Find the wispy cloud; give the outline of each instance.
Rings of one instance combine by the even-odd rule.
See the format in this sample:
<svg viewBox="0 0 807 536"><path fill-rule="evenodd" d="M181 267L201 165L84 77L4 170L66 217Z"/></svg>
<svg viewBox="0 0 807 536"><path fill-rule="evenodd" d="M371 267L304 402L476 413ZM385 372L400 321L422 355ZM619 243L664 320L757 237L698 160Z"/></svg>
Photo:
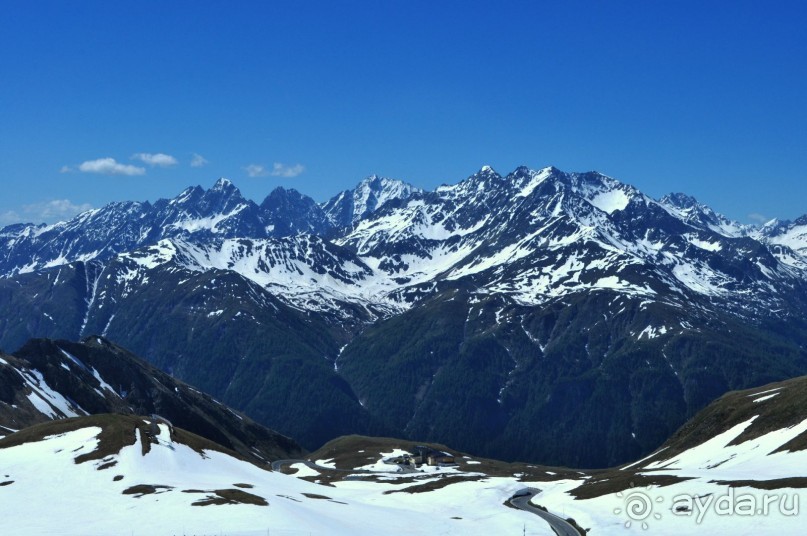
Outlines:
<svg viewBox="0 0 807 536"><path fill-rule="evenodd" d="M269 175L268 171L264 165L256 164L249 164L243 168L249 177L264 177Z"/></svg>
<svg viewBox="0 0 807 536"><path fill-rule="evenodd" d="M0 226L4 226L22 222L24 218L16 211L10 210L12 211L8 211L0 213Z"/></svg>
<svg viewBox="0 0 807 536"><path fill-rule="evenodd" d="M113 158L100 158L95 160L86 161L80 164L77 168L78 171L86 173L93 173L109 175L117 175L136 176L145 174L145 168L132 165L119 163ZM73 171L73 169L65 165L60 171L63 173Z"/></svg>
<svg viewBox="0 0 807 536"><path fill-rule="evenodd" d="M140 161L154 167L169 167L178 164L178 160L174 157L170 155L162 153L137 153L132 155L131 159Z"/></svg>
<svg viewBox="0 0 807 536"><path fill-rule="evenodd" d="M201 155L193 152L192 157L190 164L191 167L198 168L203 167L209 163L207 159L206 159Z"/></svg>
<svg viewBox="0 0 807 536"><path fill-rule="evenodd" d="M66 220L79 213L92 209L91 205L87 203L76 204L67 199L58 199L37 203L24 205L19 211L11 210L0 214L0 224L5 225L24 222L49 223Z"/></svg>
<svg viewBox="0 0 807 536"><path fill-rule="evenodd" d="M770 219L765 216L759 213L753 212L755 213L751 213L747 216L749 220L762 224L767 222Z"/></svg>
<svg viewBox="0 0 807 536"><path fill-rule="evenodd" d="M273 165L271 170L260 164L252 164L248 165L243 168L249 177L264 177L268 176L290 178L297 177L305 171L305 167L300 164L291 165L275 162Z"/></svg>
<svg viewBox="0 0 807 536"><path fill-rule="evenodd" d="M273 165L273 169L269 175L290 178L297 177L305 171L305 167L300 164L291 165L287 165L280 163L275 162Z"/></svg>

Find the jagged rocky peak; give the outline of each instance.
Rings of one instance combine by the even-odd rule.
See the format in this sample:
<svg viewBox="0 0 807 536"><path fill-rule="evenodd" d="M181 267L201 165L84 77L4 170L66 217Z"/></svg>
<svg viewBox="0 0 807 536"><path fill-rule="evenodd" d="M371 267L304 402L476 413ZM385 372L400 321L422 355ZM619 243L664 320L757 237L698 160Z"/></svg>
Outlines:
<svg viewBox="0 0 807 536"><path fill-rule="evenodd" d="M213 191L221 191L223 192L238 191L234 184L228 178L222 177L216 181L211 189Z"/></svg>
<svg viewBox="0 0 807 536"><path fill-rule="evenodd" d="M243 199L240 190L228 179L222 177L218 179L210 189L205 192L206 196L237 197Z"/></svg>
<svg viewBox="0 0 807 536"><path fill-rule="evenodd" d="M168 201L168 206L174 206L181 210L188 209L196 209L201 213L221 212L225 213L239 204L245 201L239 189L228 179L222 177L217 180L210 189L206 190L200 186L189 187L184 190L176 197ZM163 201L156 204L162 206Z"/></svg>
<svg viewBox="0 0 807 536"><path fill-rule="evenodd" d="M534 186L546 179L551 177L561 180L568 180L567 175L556 168L552 166L536 170L524 165L519 166L505 176L499 174L495 169L488 165L484 165L478 171L463 182L468 182L477 185L505 185L520 188L533 182ZM443 188L452 188L443 186Z"/></svg>
<svg viewBox="0 0 807 536"><path fill-rule="evenodd" d="M701 206L697 199L692 196L679 192L677 193L671 193L664 196L658 201L662 204L671 206L682 209L692 208Z"/></svg>
<svg viewBox="0 0 807 536"><path fill-rule="evenodd" d="M476 173L472 175L469 179L476 181L499 180L503 177L489 165L483 165Z"/></svg>
<svg viewBox="0 0 807 536"><path fill-rule="evenodd" d="M290 188L286 188L282 186L276 186L264 199L261 205L265 204L269 200L274 199L285 198L291 196L295 194L302 195L296 189Z"/></svg>
<svg viewBox="0 0 807 536"><path fill-rule="evenodd" d="M763 236L772 236L786 231L791 226L791 222L787 220L781 220L774 218L761 225L759 229ZM801 226L807 224L807 216L803 216L794 223L799 224L799 221L802 220Z"/></svg>
<svg viewBox="0 0 807 536"><path fill-rule="evenodd" d="M272 236L288 236L303 232L319 234L328 232L332 227L323 209L311 198L293 189L277 187L263 200L260 206L262 217L266 225L267 233Z"/></svg>
<svg viewBox="0 0 807 536"><path fill-rule="evenodd" d="M213 186L213 187L206 191L200 200L199 207L201 213L221 213L225 214L230 212L236 207L246 201L237 187L229 180L225 178L219 178Z"/></svg>
<svg viewBox="0 0 807 536"><path fill-rule="evenodd" d="M506 176L507 181L519 187L532 184L535 185L547 179L552 179L567 183L569 178L568 175L553 166L546 167L536 170L524 165L519 166Z"/></svg>
<svg viewBox="0 0 807 536"><path fill-rule="evenodd" d="M528 176L534 173L532 169L525 165L521 165L511 172L509 176ZM484 166L489 168L489 166Z"/></svg>
<svg viewBox="0 0 807 536"><path fill-rule="evenodd" d="M499 176L499 174L489 165L483 165L477 173L477 175L492 175Z"/></svg>
<svg viewBox="0 0 807 536"><path fill-rule="evenodd" d="M415 193L423 191L401 180L382 177L374 174L366 177L353 189L343 191L322 205L322 207L331 223L337 227L349 227L376 210L391 200L408 198Z"/></svg>
<svg viewBox="0 0 807 536"><path fill-rule="evenodd" d="M508 181L516 183L528 180L535 176L536 172L528 167L523 165L518 167L506 176L506 178ZM482 168L492 169L488 166ZM491 170L492 174L496 174L496 172ZM479 174L483 173L481 169Z"/></svg>
<svg viewBox="0 0 807 536"><path fill-rule="evenodd" d="M414 192L421 190L412 185L400 180L383 177L373 174L362 180L354 191L354 201L357 207L361 207L364 211L360 216L373 211L391 199L397 199L406 198Z"/></svg>
<svg viewBox="0 0 807 536"><path fill-rule="evenodd" d="M178 205L192 203L197 201L204 195L205 191L202 187L197 185L197 186L188 187L177 196L169 201L169 204Z"/></svg>
<svg viewBox="0 0 807 536"><path fill-rule="evenodd" d="M7 237L15 237L21 234L28 229L32 227L45 227L45 224L35 225L32 223L14 223L16 224L11 224L4 227L0 228L0 237L4 238Z"/></svg>
<svg viewBox="0 0 807 536"><path fill-rule="evenodd" d="M440 186L437 190L439 192L451 192L451 196L458 195L472 195L473 193L480 194L491 191L507 184L507 181L489 165L483 165L478 171L458 183Z"/></svg>
<svg viewBox="0 0 807 536"><path fill-rule="evenodd" d="M709 230L728 237L738 237L748 235L750 228L727 218L721 214L716 212L710 207L699 202L692 196L681 193L671 193L659 199L658 203L671 213L688 224L703 230Z"/></svg>
<svg viewBox="0 0 807 536"><path fill-rule="evenodd" d="M269 193L260 205L262 209L275 209L281 207L293 208L298 206L311 207L317 203L311 198L292 188L277 187Z"/></svg>

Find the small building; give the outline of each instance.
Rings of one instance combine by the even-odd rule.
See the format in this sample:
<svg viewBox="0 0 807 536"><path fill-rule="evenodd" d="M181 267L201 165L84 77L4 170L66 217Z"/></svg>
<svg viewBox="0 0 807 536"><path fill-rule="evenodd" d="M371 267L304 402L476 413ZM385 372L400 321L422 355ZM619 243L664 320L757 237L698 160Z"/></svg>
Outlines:
<svg viewBox="0 0 807 536"><path fill-rule="evenodd" d="M440 451L432 451L427 458L427 464L431 466L454 465L455 463L455 457L449 453Z"/></svg>
<svg viewBox="0 0 807 536"><path fill-rule="evenodd" d="M455 457L451 454L443 451L439 451L429 447L423 446L416 446L410 456L413 463L417 465L421 465L426 464L432 466L447 465L451 465L455 464Z"/></svg>

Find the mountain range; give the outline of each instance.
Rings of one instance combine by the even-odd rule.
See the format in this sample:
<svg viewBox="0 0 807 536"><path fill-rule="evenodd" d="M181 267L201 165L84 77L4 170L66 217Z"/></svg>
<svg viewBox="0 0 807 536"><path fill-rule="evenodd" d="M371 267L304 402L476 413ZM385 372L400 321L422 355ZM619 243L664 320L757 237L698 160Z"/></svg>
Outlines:
<svg viewBox="0 0 807 536"><path fill-rule="evenodd" d="M351 433L380 434L442 442L479 455L560 465L594 467L612 466L650 453L705 404L729 390L748 388L806 373L807 295L807 217L755 227L735 223L683 193L652 199L633 187L598 173L567 173L552 167L538 170L521 167L504 176L486 166L465 180L427 192L398 181L373 176L322 204L294 190L277 188L261 204L245 199L231 182L221 178L211 189L189 188L170 201L114 203L53 225L18 224L0 231L0 347L16 349L33 336L72 340L99 334L146 358L150 363L313 449L336 436Z"/></svg>

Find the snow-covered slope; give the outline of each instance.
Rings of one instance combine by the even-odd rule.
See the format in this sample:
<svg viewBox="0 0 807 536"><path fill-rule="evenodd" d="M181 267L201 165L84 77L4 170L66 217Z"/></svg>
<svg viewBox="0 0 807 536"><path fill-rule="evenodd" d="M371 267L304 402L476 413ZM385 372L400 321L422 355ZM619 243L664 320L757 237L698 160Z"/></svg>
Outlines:
<svg viewBox="0 0 807 536"><path fill-rule="evenodd" d="M137 416L101 415L41 424L0 439L0 503L12 513L4 521L4 530L12 534L207 534L215 532L240 536L267 534L519 534L553 535L549 526L536 515L508 507L505 501L526 487L537 491L531 503L574 521L592 536L643 533L676 536L682 534L793 535L802 533L802 509L807 496L807 418L804 393L807 379L800 378L747 391L730 393L703 410L651 456L611 470L587 472L502 462L456 454L456 466L400 472L390 460L411 451L414 443L386 438L343 437L310 455L316 466L295 460L281 462L277 472L251 464L221 446L159 420Z"/></svg>
<svg viewBox="0 0 807 536"><path fill-rule="evenodd" d="M750 535L802 534L803 509L807 501L807 407L804 394L807 389L807 378L803 377L750 390L729 393L703 410L651 456L614 470L603 472L583 481L570 479L549 484L533 501L553 509L562 506L585 527L592 527L590 534L623 534L626 527L661 535L697 534L702 533Z"/></svg>
<svg viewBox="0 0 807 536"><path fill-rule="evenodd" d="M695 198L682 193L672 193L660 198L659 204L675 216L688 224L703 230L709 230L724 236L736 238L747 235L753 231L753 227L732 221L703 204L699 203Z"/></svg>
<svg viewBox="0 0 807 536"><path fill-rule="evenodd" d="M151 423L142 417L100 416L30 429L0 441L0 504L10 513L3 521L4 533L34 535L54 534L91 536L113 534L152 535L195 534L226 534L236 536L275 534L369 535L384 534L515 534L528 526L531 534L553 535L551 529L535 516L506 507L503 502L521 487L514 478L494 478L443 483L438 472L418 479L352 480L327 487L278 472L267 471L237 458L219 446L160 422L154 436ZM419 493L401 491L434 482L435 490Z"/></svg>
<svg viewBox="0 0 807 536"><path fill-rule="evenodd" d="M759 228L751 231L750 236L760 241L770 245L773 252L782 263L796 267L803 270L807 269L807 216L803 216L794 221L787 221L771 220Z"/></svg>
<svg viewBox="0 0 807 536"><path fill-rule="evenodd" d="M59 419L89 414L78 403L66 397L51 386L40 371L10 356L2 356L0 360L0 376L3 382L3 406L0 410L0 430L16 430L30 424L48 419ZM103 398L107 396L103 391L99 390L98 395Z"/></svg>
<svg viewBox="0 0 807 536"><path fill-rule="evenodd" d="M213 240L202 243L176 238L162 240L155 245L119 255L116 260L128 268L117 273L119 283L148 280L148 270L167 265L179 267L192 271L231 270L256 283L293 307L307 311L336 314L345 317L356 314L352 307L357 305L365 309L370 318L390 315L404 307L397 301L387 295L396 288L395 282L384 272L372 269L350 250L332 243L318 236L301 234L292 237L260 239L229 239Z"/></svg>

